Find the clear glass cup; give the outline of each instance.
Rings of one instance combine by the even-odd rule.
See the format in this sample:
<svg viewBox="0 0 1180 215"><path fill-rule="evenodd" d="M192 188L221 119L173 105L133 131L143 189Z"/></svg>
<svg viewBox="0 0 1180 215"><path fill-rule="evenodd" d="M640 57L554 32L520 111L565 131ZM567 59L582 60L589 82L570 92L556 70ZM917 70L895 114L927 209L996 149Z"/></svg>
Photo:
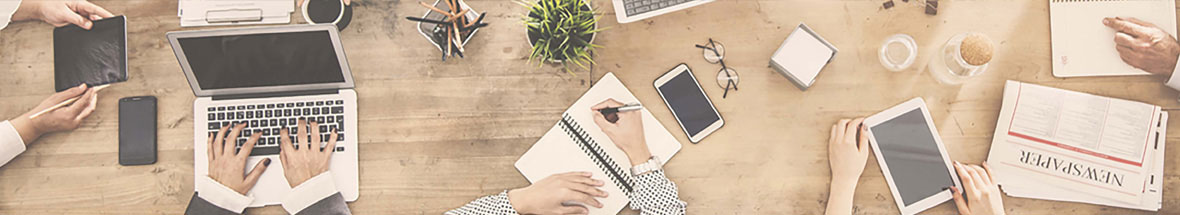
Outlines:
<svg viewBox="0 0 1180 215"><path fill-rule="evenodd" d="M917 44L911 36L906 34L896 34L887 38L882 44L878 51L879 62L888 70L896 72L902 71L907 69L912 65L916 58L918 49Z"/></svg>
<svg viewBox="0 0 1180 215"><path fill-rule="evenodd" d="M977 33L961 33L949 39L943 47L940 54L933 56L931 60L928 64L928 69L932 76L942 84L951 85L960 85L970 78L983 73L986 71L990 61L981 65L973 65L968 63L961 54L961 49L964 39L970 36L978 35L985 39L989 45L993 44L990 39L985 35ZM992 51L991 55L995 53L994 45Z"/></svg>

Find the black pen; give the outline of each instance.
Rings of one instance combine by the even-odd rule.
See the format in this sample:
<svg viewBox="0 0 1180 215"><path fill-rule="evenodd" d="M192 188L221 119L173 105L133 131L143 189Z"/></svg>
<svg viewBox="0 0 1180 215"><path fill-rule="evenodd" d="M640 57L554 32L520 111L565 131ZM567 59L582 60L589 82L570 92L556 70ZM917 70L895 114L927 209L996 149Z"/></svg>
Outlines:
<svg viewBox="0 0 1180 215"><path fill-rule="evenodd" d="M619 112L624 112L641 110L642 108L641 104L635 103L637 104L629 104L619 107L606 108L604 109L599 110L600 114L606 115Z"/></svg>

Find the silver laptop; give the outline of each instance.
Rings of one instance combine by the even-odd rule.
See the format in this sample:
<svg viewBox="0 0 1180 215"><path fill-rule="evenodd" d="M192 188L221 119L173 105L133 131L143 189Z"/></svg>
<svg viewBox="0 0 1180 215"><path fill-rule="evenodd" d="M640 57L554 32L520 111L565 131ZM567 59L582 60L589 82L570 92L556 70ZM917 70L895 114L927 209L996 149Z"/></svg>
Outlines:
<svg viewBox="0 0 1180 215"><path fill-rule="evenodd" d="M357 97L354 84L337 30L334 25L296 25L291 26L168 32L167 37L191 87L197 97L193 104L194 122L194 175L208 175L208 159L205 150L209 133L234 124L249 124L237 140L239 148L252 133L263 133L248 159L247 171L264 158L272 158L271 165L248 194L256 197L251 207L278 204L291 189L285 179L282 165L279 161L279 128L295 129L298 118L318 122L321 133L325 141L333 128L340 132L330 168L338 189L347 201L355 201L358 197ZM196 186L198 192L207 188Z"/></svg>
<svg viewBox="0 0 1180 215"><path fill-rule="evenodd" d="M684 9L714 1L715 0L613 0L613 5L618 23L628 23L656 16Z"/></svg>

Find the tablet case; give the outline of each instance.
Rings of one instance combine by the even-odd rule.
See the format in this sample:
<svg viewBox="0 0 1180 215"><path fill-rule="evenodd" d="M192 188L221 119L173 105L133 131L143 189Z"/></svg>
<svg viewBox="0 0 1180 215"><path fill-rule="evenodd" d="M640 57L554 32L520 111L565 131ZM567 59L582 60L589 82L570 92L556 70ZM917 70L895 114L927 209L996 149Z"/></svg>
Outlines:
<svg viewBox="0 0 1180 215"><path fill-rule="evenodd" d="M92 22L92 30L86 30L75 25L68 25L54 29L53 37L55 90L59 92L85 83L91 86L95 86L127 81L127 74L126 21L124 16L118 16Z"/></svg>

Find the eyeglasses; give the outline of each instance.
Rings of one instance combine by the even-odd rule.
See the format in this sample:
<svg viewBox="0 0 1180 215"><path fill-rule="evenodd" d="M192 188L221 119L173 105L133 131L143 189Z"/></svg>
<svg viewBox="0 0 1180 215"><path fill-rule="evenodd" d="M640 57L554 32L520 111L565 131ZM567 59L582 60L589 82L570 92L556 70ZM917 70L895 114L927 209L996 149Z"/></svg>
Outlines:
<svg viewBox="0 0 1180 215"><path fill-rule="evenodd" d="M735 70L727 66L723 60L725 51L724 47L721 43L717 42L710 38L708 45L694 45L703 50L703 55L706 61L712 64L720 64L722 67L717 75L717 82L720 88L726 89L724 94L722 98L726 98L730 89L732 89L737 92L739 79L738 74Z"/></svg>

